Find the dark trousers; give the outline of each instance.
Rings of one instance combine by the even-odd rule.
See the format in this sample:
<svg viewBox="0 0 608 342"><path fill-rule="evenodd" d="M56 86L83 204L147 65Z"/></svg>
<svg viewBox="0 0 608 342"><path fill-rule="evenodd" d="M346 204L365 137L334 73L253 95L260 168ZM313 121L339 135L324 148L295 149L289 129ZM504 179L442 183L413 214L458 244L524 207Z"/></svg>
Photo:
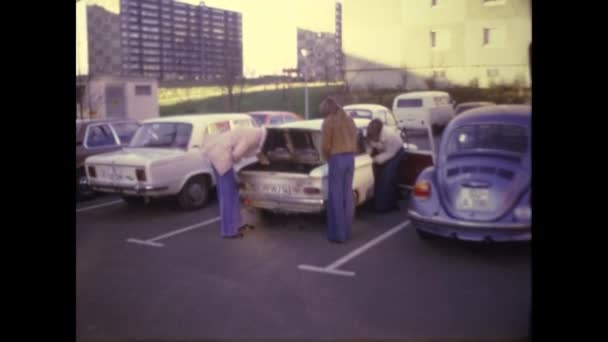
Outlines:
<svg viewBox="0 0 608 342"><path fill-rule="evenodd" d="M398 185L398 175L400 164L405 155L405 151L403 148L393 157L381 165L375 181L374 208L376 211L383 212L389 211L397 206L398 196L399 192Z"/></svg>

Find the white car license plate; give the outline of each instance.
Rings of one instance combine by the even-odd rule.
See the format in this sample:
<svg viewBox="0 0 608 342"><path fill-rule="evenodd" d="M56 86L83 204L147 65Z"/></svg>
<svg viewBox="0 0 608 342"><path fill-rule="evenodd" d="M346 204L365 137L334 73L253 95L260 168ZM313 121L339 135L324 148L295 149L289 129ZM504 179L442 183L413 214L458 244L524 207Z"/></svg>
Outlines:
<svg viewBox="0 0 608 342"><path fill-rule="evenodd" d="M291 194L291 190L289 186L283 185L284 186L278 185L262 185L260 189L264 192L275 194Z"/></svg>
<svg viewBox="0 0 608 342"><path fill-rule="evenodd" d="M487 211L492 209L489 202L489 189L480 189L462 188L460 194L459 199L457 202L457 210L476 210Z"/></svg>

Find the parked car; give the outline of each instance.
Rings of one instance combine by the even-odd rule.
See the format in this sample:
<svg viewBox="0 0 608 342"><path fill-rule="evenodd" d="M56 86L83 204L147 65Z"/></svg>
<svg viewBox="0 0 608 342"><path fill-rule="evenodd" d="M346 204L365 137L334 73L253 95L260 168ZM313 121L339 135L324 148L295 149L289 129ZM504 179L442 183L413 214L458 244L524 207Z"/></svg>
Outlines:
<svg viewBox="0 0 608 342"><path fill-rule="evenodd" d="M256 111L249 113L255 121L258 126L276 126L291 122L304 120L303 118L296 113L280 111Z"/></svg>
<svg viewBox="0 0 608 342"><path fill-rule="evenodd" d="M435 166L425 169L417 178L408 211L410 220L420 236L426 238L437 236L474 241L531 241L531 149L531 106L523 105L499 105L477 108L466 112L456 117L448 126L443 135Z"/></svg>
<svg viewBox="0 0 608 342"><path fill-rule="evenodd" d="M464 102L460 103L455 106L455 114L453 115L457 115L465 111L476 108L481 107L488 106L492 106L497 105L493 102L483 101L478 101L476 102Z"/></svg>
<svg viewBox="0 0 608 342"><path fill-rule="evenodd" d="M429 125L435 133L445 127L450 121L454 115L453 101L447 92L439 91L422 91L418 92L411 92L402 94L395 97L392 110L397 120L398 127L403 127L409 129L426 129Z"/></svg>
<svg viewBox="0 0 608 342"><path fill-rule="evenodd" d="M138 122L134 120L122 119L82 120L76 119L76 194L77 198L82 199L88 198L96 194L88 185L84 166L86 158L95 155L119 150L128 144L139 126Z"/></svg>
<svg viewBox="0 0 608 342"><path fill-rule="evenodd" d="M127 203L138 204L145 202L152 198L175 197L180 207L184 209L195 209L203 207L208 201L211 188L216 184L210 164L202 155L201 148L210 136L233 129L235 127L254 127L254 121L248 114L199 114L168 117L146 120L135 134L129 146L120 151L91 157L86 160L86 168L89 185L96 191L120 194ZM236 167L240 167L256 160L251 158L242 160Z"/></svg>
<svg viewBox="0 0 608 342"><path fill-rule="evenodd" d="M321 126L323 120L317 119L286 124L280 127L272 127L268 129L267 137L263 150L270 162L267 166L257 162L242 168L238 174L241 199L246 206L257 208L265 211L291 213L318 213L324 210L327 197L327 186L328 166L321 153ZM362 119L355 119L356 126L359 130L359 151L355 158L355 168L353 180L354 206L357 206L373 196L373 179L372 158L366 153L363 139L365 130L370 120Z"/></svg>
<svg viewBox="0 0 608 342"><path fill-rule="evenodd" d="M406 130L397 128L397 122L392 112L387 108L383 106L375 104L352 104L343 107L343 110L350 116L355 119L357 118L364 119L380 119L383 123L385 128L395 131L400 131L401 138L405 142L407 141Z"/></svg>

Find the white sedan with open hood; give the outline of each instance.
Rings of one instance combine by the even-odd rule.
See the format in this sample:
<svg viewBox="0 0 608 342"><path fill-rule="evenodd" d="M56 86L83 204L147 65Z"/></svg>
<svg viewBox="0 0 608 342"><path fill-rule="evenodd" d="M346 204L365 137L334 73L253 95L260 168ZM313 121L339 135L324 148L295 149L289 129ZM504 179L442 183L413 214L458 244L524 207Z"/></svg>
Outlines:
<svg viewBox="0 0 608 342"><path fill-rule="evenodd" d="M143 203L152 198L175 196L180 207L186 209L194 209L202 207L208 202L210 190L215 184L210 162L202 156L201 149L208 137L238 127L254 127L253 119L248 114L196 114L152 119L144 122L135 134L129 145L120 151L93 156L86 159L86 171L89 184L96 191L120 194L127 203ZM238 170L241 167L255 161L254 157L242 161L234 167Z"/></svg>

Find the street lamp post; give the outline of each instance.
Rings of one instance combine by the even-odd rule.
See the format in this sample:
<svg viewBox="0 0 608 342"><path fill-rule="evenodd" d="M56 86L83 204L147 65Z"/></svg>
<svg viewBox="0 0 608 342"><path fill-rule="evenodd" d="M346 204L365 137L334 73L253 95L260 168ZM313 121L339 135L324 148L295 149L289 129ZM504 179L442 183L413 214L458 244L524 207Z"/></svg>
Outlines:
<svg viewBox="0 0 608 342"><path fill-rule="evenodd" d="M308 55L309 57L309 51L304 48L300 50L301 55L304 57L304 67L305 89L305 119L308 120L309 118L309 101L308 82L309 62L307 58Z"/></svg>

